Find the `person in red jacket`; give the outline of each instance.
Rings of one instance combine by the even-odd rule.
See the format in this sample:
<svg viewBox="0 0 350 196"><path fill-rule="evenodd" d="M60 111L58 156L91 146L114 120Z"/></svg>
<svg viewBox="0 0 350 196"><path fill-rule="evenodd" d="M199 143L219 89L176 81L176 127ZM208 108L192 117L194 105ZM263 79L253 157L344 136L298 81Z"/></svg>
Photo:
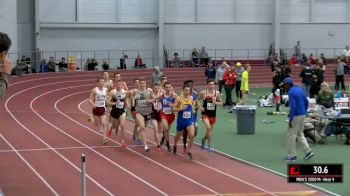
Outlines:
<svg viewBox="0 0 350 196"><path fill-rule="evenodd" d="M224 72L223 79L225 82L225 86L226 100L224 106L231 106L235 103L232 100L232 90L234 89L236 77L237 76L233 69L232 65L231 67L227 67L229 68Z"/></svg>

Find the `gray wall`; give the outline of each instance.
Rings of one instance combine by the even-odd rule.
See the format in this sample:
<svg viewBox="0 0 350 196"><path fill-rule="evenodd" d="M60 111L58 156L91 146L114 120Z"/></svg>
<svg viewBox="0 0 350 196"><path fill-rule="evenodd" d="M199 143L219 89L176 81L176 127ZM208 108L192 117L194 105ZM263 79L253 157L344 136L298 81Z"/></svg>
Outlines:
<svg viewBox="0 0 350 196"><path fill-rule="evenodd" d="M12 45L10 49L11 54L12 53L16 53L17 51L17 11L16 6L17 8L17 2L13 0L1 0L0 3L0 31L8 34L10 37L12 41ZM16 57L11 57L13 61Z"/></svg>
<svg viewBox="0 0 350 196"><path fill-rule="evenodd" d="M100 1L88 0L39 0L40 35L39 46L40 50L98 50L102 49L111 50L119 49L124 50L131 49L135 50L158 49L158 32L157 28L158 6L158 0L104 0ZM266 49L273 40L273 10L274 0L165 0L165 30L164 41L167 49L190 49L204 46L208 48L259 49ZM350 42L346 35L349 31L350 13L350 0L285 0L280 2L281 16L280 15L281 29L280 35L282 48L293 48L297 40L301 40L303 48L342 48ZM29 23L23 24L18 29L27 29L31 32ZM25 50L30 47L30 43L22 44L20 50ZM236 50L234 56L245 55ZM228 52L222 52L219 56L229 56ZM261 54L250 54L255 57ZM22 36L22 31L20 36L23 41Z"/></svg>
<svg viewBox="0 0 350 196"><path fill-rule="evenodd" d="M17 27L18 47L20 52L30 51L34 51L35 49L35 32L34 28L35 22L35 7L34 0L17 0ZM31 54L22 53L27 56ZM20 56L23 54L19 54Z"/></svg>

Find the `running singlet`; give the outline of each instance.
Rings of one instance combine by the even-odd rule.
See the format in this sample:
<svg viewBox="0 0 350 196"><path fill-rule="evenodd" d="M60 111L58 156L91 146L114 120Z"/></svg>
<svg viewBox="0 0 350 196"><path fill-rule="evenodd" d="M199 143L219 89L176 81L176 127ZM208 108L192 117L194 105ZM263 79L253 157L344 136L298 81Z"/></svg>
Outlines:
<svg viewBox="0 0 350 196"><path fill-rule="evenodd" d="M162 113L166 115L173 114L172 110L171 109L171 104L173 104L175 100L173 96L173 94L172 94L168 97L166 97L163 93L162 100Z"/></svg>
<svg viewBox="0 0 350 196"><path fill-rule="evenodd" d="M95 90L96 94L95 95L95 103L96 107L105 107L105 103L107 91L107 89L103 87L101 91L100 89L96 87Z"/></svg>
<svg viewBox="0 0 350 196"><path fill-rule="evenodd" d="M192 118L193 99L192 97L188 98L190 99L186 101L183 96L180 96L180 106L178 107L182 107L184 105L188 106L185 109L178 112L177 121L178 125L181 124L187 125L188 124L192 124L193 119Z"/></svg>
<svg viewBox="0 0 350 196"><path fill-rule="evenodd" d="M114 89L112 91L112 102L117 102L115 106L114 104L112 107L114 110L114 108L119 109L124 109L125 107L125 90L123 89L120 90L122 91L116 91L118 90Z"/></svg>
<svg viewBox="0 0 350 196"><path fill-rule="evenodd" d="M143 115L148 115L152 113L152 103L148 103L147 100L148 97L149 99L149 92L146 88L146 90L142 91L139 90L135 91L135 108L136 112L137 112Z"/></svg>
<svg viewBox="0 0 350 196"><path fill-rule="evenodd" d="M203 100L203 106L205 110L201 113L209 117L215 117L216 115L216 104L213 103L214 99L216 102L216 90L214 96L209 96L207 90L206 91L206 95L204 99Z"/></svg>

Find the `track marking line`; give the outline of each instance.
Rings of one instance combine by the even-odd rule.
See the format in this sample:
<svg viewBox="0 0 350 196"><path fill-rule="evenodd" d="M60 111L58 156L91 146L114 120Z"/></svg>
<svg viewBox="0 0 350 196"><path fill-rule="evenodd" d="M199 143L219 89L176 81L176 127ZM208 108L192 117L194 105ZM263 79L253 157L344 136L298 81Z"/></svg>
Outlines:
<svg viewBox="0 0 350 196"><path fill-rule="evenodd" d="M215 171L228 177L236 180L250 186L254 188L262 191L271 195L277 195L273 193L262 188L252 184L243 180L226 173L222 171L205 164L201 162L194 160L192 160L196 163L210 169ZM81 104L87 101L88 100L84 100L78 104L78 109L84 113L86 114L90 114L88 113L82 109L81 108ZM155 144L154 142L148 139L148 142ZM130 131L126 131L127 133L132 134ZM180 156L186 158L185 156L178 154ZM84 92L79 92L82 93L86 93ZM75 93L78 94L80 93ZM215 193L218 194L220 193Z"/></svg>
<svg viewBox="0 0 350 196"><path fill-rule="evenodd" d="M55 189L47 182L43 176L39 174L39 172L35 169L33 167L24 157L20 154L6 138L1 134L0 135L0 136L7 144L12 150L12 151L16 153L16 154L30 169L36 175L50 190L53 194L58 196L59 195ZM1 194L2 193L0 189L0 196Z"/></svg>
<svg viewBox="0 0 350 196"><path fill-rule="evenodd" d="M91 148L87 145L74 137L58 127L54 125L44 118L44 117L37 113L34 113L47 124L51 126L68 137L84 146L85 147L109 162L114 165L116 166L128 174L132 176L153 189L163 195L168 195L163 191L158 188L147 181L138 176L124 167L118 164L110 159L99 152ZM66 88L61 88L50 91L47 93L51 93L54 92L71 88L77 88L75 87L64 87ZM44 95L42 94L34 98L37 99ZM30 108L34 111L33 106L34 105L30 104ZM58 99L55 103L55 107L56 109L56 105L59 101ZM78 85L79 87L83 86L87 86L85 85Z"/></svg>
<svg viewBox="0 0 350 196"><path fill-rule="evenodd" d="M127 147L126 149L148 160L169 171L201 187L213 193L218 194L220 194L218 192L186 176L174 170L169 168L162 164L146 156L132 149ZM58 109L57 104L68 97L78 94L89 92L90 91L83 91L79 92L73 93L63 97L56 101L55 105L55 109L59 112L64 116L73 122L74 122L82 127L83 127L95 134L98 135L102 136L102 134L97 132L89 127L73 119ZM112 141L113 143L120 144L120 143L112 139L108 138L108 140Z"/></svg>
<svg viewBox="0 0 350 196"><path fill-rule="evenodd" d="M14 120L24 129L28 132L38 140L53 151L54 152L60 157L68 163L74 168L81 173L81 169L79 168L70 161L64 156L54 149L47 143L29 129L20 122L11 112L8 107L8 103L16 96L26 91L27 91L31 90L35 88L39 88L44 86L48 86L50 84L65 83L67 82L56 82L54 83L48 83L31 87L18 92L14 94L7 99L5 103L5 107L6 109ZM87 174L86 173L86 177L103 190L109 195L114 195L90 176ZM91 86L91 84L87 85L85 86Z"/></svg>
<svg viewBox="0 0 350 196"><path fill-rule="evenodd" d="M82 146L72 146L70 147L65 147L47 148L34 148L24 149L6 150L0 150L0 153L16 152L27 152L44 151L50 151L53 149L58 150L62 150L79 149L88 149L88 147ZM118 145L108 145L104 146L89 146L89 148L96 149L113 148L123 148L122 146ZM142 147L141 145L128 145L128 147L133 148ZM157 145L150 145L148 146L154 147Z"/></svg>

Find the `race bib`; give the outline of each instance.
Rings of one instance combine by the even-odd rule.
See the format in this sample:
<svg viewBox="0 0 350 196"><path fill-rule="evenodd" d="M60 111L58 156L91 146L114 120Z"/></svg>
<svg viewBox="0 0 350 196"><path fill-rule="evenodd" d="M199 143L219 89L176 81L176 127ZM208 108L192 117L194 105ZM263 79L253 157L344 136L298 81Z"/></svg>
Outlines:
<svg viewBox="0 0 350 196"><path fill-rule="evenodd" d="M116 107L120 109L123 109L124 107L124 102L117 102Z"/></svg>
<svg viewBox="0 0 350 196"><path fill-rule="evenodd" d="M171 108L169 107L164 107L163 109L163 113L166 114L172 114Z"/></svg>
<svg viewBox="0 0 350 196"><path fill-rule="evenodd" d="M161 103L159 102L157 102L153 104L155 110L161 110Z"/></svg>
<svg viewBox="0 0 350 196"><path fill-rule="evenodd" d="M189 111L185 111L184 113L183 111L183 118L186 119L190 119L192 115L193 114Z"/></svg>
<svg viewBox="0 0 350 196"><path fill-rule="evenodd" d="M147 105L147 101L145 100L139 100L138 103L139 106L142 107L146 107Z"/></svg>
<svg viewBox="0 0 350 196"><path fill-rule="evenodd" d="M212 103L207 103L207 108L206 106L207 110L215 110L215 105Z"/></svg>

